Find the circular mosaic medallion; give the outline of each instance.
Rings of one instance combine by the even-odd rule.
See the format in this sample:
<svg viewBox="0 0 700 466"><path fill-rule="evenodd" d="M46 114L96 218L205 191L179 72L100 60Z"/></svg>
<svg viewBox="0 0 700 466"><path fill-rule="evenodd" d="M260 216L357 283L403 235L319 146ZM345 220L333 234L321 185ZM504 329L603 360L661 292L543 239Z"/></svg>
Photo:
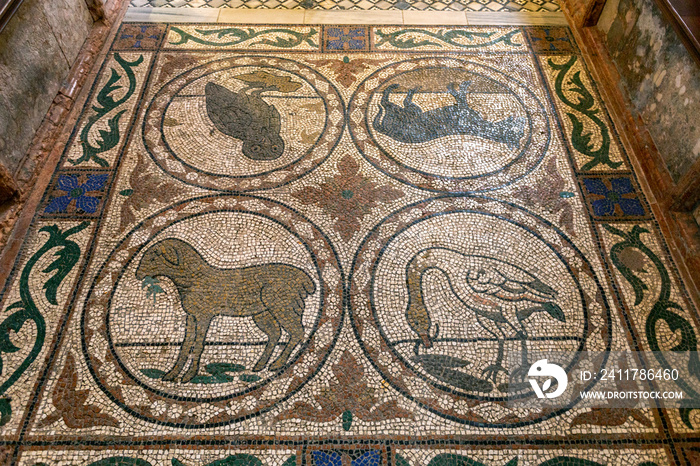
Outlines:
<svg viewBox="0 0 700 466"><path fill-rule="evenodd" d="M413 186L436 191L463 192L486 191L504 186L530 173L541 161L549 144L550 128L548 116L538 97L523 83L493 68L463 60L445 57L432 57L402 61L378 70L363 81L354 94L349 104L349 125L354 142L367 160L384 173Z"/></svg>
<svg viewBox="0 0 700 466"><path fill-rule="evenodd" d="M285 184L311 171L325 160L339 141L344 125L344 104L336 89L320 74L308 67L294 61L271 57L249 56L214 61L182 73L161 88L149 105L144 119L143 132L144 143L155 162L165 171L186 183L217 190L240 191L265 189Z"/></svg>
<svg viewBox="0 0 700 466"><path fill-rule="evenodd" d="M320 368L335 342L342 320L343 277L335 251L319 229L293 210L273 201L243 195L211 197L188 201L151 216L129 233L112 252L94 281L83 315L83 349L95 380L110 397L130 413L153 422L184 427L204 427L234 422L265 412L300 389Z"/></svg>
<svg viewBox="0 0 700 466"><path fill-rule="evenodd" d="M569 372L583 351L610 351L611 316L603 290L588 260L561 231L524 210L499 201L468 197L450 197L429 200L406 208L385 219L364 241L356 256L351 277L350 295L353 323L357 336L375 367L394 388L431 411L455 421L477 425L511 426L540 421L564 411L539 406L531 412L513 410L491 420L481 417L475 406L486 403L501 405L494 413L502 412L505 401L535 397L527 376L531 365L556 353L558 363Z"/></svg>

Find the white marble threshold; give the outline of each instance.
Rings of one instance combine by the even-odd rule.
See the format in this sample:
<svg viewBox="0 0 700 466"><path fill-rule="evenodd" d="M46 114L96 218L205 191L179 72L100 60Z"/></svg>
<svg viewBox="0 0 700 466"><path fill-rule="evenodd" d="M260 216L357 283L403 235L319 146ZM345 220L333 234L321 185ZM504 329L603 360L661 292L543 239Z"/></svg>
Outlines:
<svg viewBox="0 0 700 466"><path fill-rule="evenodd" d="M369 11L305 10L300 9L286 10L258 9L260 10L226 8L218 9L132 7L127 10L124 22L163 22L267 24L376 24L431 25L517 25L568 26L565 16L560 12L475 12L453 11L403 11L399 10Z"/></svg>

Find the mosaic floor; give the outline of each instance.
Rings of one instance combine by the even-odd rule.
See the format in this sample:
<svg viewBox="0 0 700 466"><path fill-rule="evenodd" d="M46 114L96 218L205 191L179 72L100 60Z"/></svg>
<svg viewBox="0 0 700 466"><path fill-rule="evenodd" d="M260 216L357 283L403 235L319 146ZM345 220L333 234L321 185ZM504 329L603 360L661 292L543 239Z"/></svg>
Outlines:
<svg viewBox="0 0 700 466"><path fill-rule="evenodd" d="M124 24L116 37L41 204L0 300L0 463L28 465L154 466L211 465L649 466L700 464L700 363L697 352L698 319L626 155L568 29L555 27L248 26L211 24ZM604 380L578 377L587 353L596 355L598 367L675 374L665 386L686 394L678 407L583 399ZM661 388L664 380L648 377L612 383L619 390ZM627 363L620 354L637 351L642 357ZM536 383L543 367L553 375Z"/></svg>
<svg viewBox="0 0 700 466"><path fill-rule="evenodd" d="M548 12L561 11L557 0L426 0L422 1L392 0L131 0L131 6L136 7L212 8L289 9L303 8L308 9L339 10L387 10L391 9L410 10L461 11L525 11Z"/></svg>

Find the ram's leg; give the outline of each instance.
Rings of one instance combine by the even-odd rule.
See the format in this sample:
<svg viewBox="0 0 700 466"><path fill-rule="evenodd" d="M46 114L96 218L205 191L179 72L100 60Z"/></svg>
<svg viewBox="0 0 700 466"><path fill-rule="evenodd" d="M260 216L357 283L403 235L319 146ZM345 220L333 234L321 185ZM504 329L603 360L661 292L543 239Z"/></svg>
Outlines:
<svg viewBox="0 0 700 466"><path fill-rule="evenodd" d="M171 370L163 376L163 381L174 381L183 369L187 361L195 339L196 327L196 321L194 316L190 314L187 314L185 337L180 349L178 357L175 364Z"/></svg>
<svg viewBox="0 0 700 466"><path fill-rule="evenodd" d="M197 375L199 368L200 360L204 347L205 340L212 318L212 317L203 318L197 319L196 326L195 338L192 351L192 364L185 373L182 378L182 382L186 383L193 379Z"/></svg>
<svg viewBox="0 0 700 466"><path fill-rule="evenodd" d="M282 327L289 335L289 340L281 354L270 366L271 371L280 370L287 362L292 352L304 339L304 331L301 320L301 315L297 314L294 309L285 309L272 311L272 314Z"/></svg>
<svg viewBox="0 0 700 466"><path fill-rule="evenodd" d="M267 311L254 315L253 319L256 324L268 337L267 343L263 353L260 357L252 370L255 372L261 371L267 364L281 336L281 331L280 326L270 312Z"/></svg>

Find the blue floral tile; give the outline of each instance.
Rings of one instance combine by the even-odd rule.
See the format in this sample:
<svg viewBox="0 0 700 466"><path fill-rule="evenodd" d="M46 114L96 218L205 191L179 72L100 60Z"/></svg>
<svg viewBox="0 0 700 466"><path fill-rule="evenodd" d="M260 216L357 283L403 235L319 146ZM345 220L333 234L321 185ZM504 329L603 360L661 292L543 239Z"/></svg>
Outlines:
<svg viewBox="0 0 700 466"><path fill-rule="evenodd" d="M357 466L380 466L382 463L382 456L379 450L360 451L354 450L349 451L341 450L318 450L311 453L314 466L340 466L344 465Z"/></svg>
<svg viewBox="0 0 700 466"><path fill-rule="evenodd" d="M342 466L342 457L340 453L335 451L317 451L313 452L314 464L316 466Z"/></svg>
<svg viewBox="0 0 700 466"><path fill-rule="evenodd" d="M636 217L645 216L647 213L640 199L639 194L635 188L630 177L626 176L625 177L593 178L585 178L582 180L585 188L585 194L590 204L593 215L600 217Z"/></svg>
<svg viewBox="0 0 700 466"><path fill-rule="evenodd" d="M533 49L537 53L570 53L575 52L575 48L569 36L568 28L560 27L528 27L526 31Z"/></svg>
<svg viewBox="0 0 700 466"><path fill-rule="evenodd" d="M324 40L325 46L325 50L330 51L364 51L368 50L368 29L365 27L326 27Z"/></svg>
<svg viewBox="0 0 700 466"><path fill-rule="evenodd" d="M165 26L160 24L149 25L143 24L124 24L116 38L113 49L153 49L158 47L165 32Z"/></svg>
<svg viewBox="0 0 700 466"><path fill-rule="evenodd" d="M96 214L104 194L104 189L109 176L107 173L71 173L59 175L56 181L53 189L43 210L43 214L54 215L68 214L87 215L91 215Z"/></svg>

